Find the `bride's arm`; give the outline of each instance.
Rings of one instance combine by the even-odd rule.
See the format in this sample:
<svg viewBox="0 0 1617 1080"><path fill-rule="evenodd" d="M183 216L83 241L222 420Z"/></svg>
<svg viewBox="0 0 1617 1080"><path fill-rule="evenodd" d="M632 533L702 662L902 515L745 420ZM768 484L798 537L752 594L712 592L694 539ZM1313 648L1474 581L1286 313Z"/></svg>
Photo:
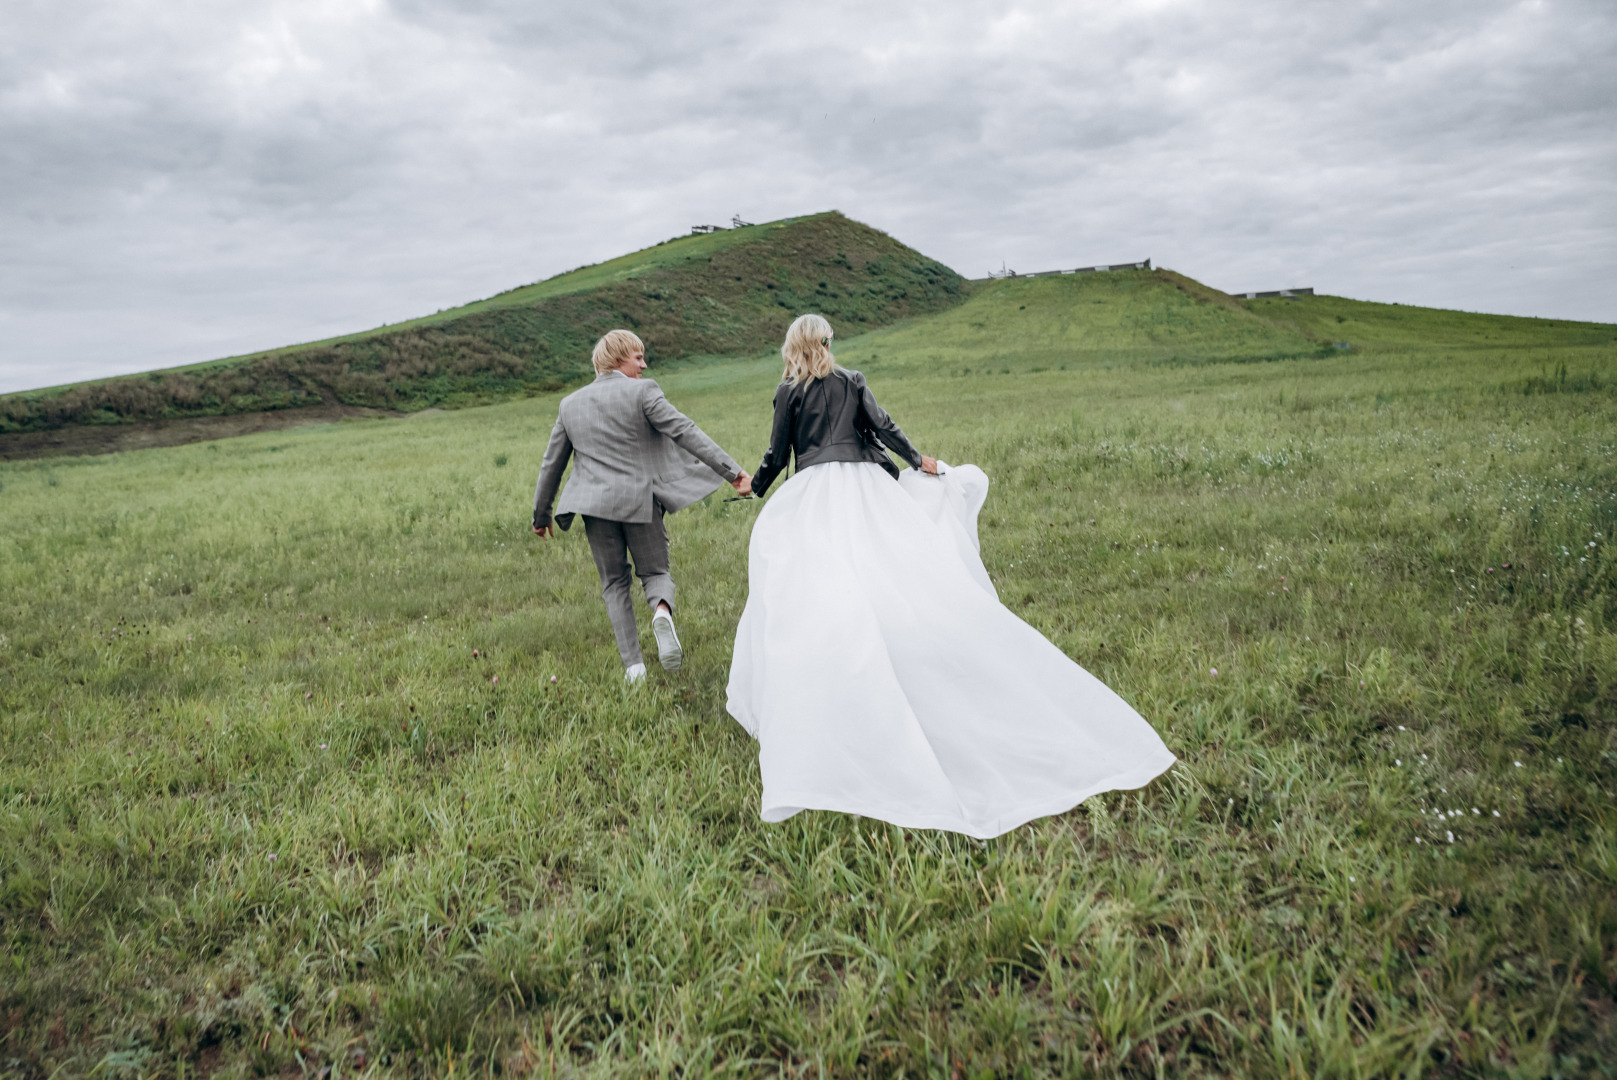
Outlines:
<svg viewBox="0 0 1617 1080"><path fill-rule="evenodd" d="M901 429L877 402L862 374L853 373L859 396L859 405L862 416L887 448L897 453L913 468L919 469L936 476L937 468L935 460L920 454Z"/></svg>
<svg viewBox="0 0 1617 1080"><path fill-rule="evenodd" d="M755 496L762 498L773 481L789 462L791 451L794 387L784 381L778 387L774 397L773 407L774 411L770 444L763 457L761 464L752 477L751 490Z"/></svg>

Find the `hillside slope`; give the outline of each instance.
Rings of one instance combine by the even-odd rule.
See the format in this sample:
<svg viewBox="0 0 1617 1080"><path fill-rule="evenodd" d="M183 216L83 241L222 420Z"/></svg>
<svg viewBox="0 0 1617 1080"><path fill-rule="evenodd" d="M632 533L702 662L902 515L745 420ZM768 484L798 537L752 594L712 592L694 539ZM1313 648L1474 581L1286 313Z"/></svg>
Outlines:
<svg viewBox="0 0 1617 1080"><path fill-rule="evenodd" d="M1167 269L1155 269L1002 280L977 284L966 302L934 316L880 329L845 343L838 357L851 365L895 373L925 367L954 374L1131 365L1173 366L1307 359L1327 361L1349 353L1467 352L1498 351L1509 362L1537 363L1536 349L1605 350L1617 339L1617 326L1493 315L1364 302L1329 296L1241 301ZM838 325L839 337L853 336Z"/></svg>
<svg viewBox="0 0 1617 1080"><path fill-rule="evenodd" d="M642 334L652 360L744 353L777 344L790 319L804 310L820 310L844 326L870 328L958 304L970 287L958 274L874 229L833 212L677 240L418 320L326 341L175 369L0 397L0 432L41 432L76 425L122 424L317 407L411 410L437 405L466 404L557 388L588 375L590 346L605 330L624 325Z"/></svg>
<svg viewBox="0 0 1617 1080"><path fill-rule="evenodd" d="M1249 310L1230 297L1172 271L1157 269L1001 280L976 285L968 302L935 316L864 335L841 355L852 365L875 361L904 366L927 365L966 375L975 370L1017 370L1136 363L1183 363L1277 359L1321 355L1321 342L1297 326L1280 323Z"/></svg>
<svg viewBox="0 0 1617 1080"><path fill-rule="evenodd" d="M1335 296L1309 296L1293 301L1274 297L1236 303L1278 325L1289 326L1324 341L1345 340L1357 348L1377 349L1428 346L1451 349L1497 349L1596 346L1617 343L1617 325L1491 314L1354 300Z"/></svg>

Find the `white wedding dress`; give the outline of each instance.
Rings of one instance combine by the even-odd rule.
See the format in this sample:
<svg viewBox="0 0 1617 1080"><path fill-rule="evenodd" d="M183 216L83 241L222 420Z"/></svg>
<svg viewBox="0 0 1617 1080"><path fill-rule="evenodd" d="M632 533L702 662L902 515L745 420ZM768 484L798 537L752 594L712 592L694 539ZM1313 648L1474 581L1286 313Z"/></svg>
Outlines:
<svg viewBox="0 0 1617 1080"><path fill-rule="evenodd" d="M976 522L989 482L976 466L946 467L941 479L906 470L898 484L875 463L828 462L797 471L767 502L754 525L749 548L749 596L738 626L728 689L728 711L760 744L763 820L779 822L806 808L870 816L904 827L944 829L980 838L994 837L1040 816L1064 812L1095 793L1142 787L1176 762L1154 730L1124 701L1000 603L978 553Z"/></svg>

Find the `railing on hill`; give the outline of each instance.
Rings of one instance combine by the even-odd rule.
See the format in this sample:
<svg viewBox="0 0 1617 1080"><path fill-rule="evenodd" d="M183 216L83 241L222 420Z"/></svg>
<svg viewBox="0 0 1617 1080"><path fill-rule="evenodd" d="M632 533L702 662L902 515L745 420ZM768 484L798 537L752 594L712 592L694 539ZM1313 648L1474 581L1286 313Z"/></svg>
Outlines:
<svg viewBox="0 0 1617 1080"><path fill-rule="evenodd" d="M727 231L728 229L748 227L755 224L744 220L738 214L732 216L732 222L730 226L716 225L692 225L691 230L692 235L712 233L719 231Z"/></svg>
<svg viewBox="0 0 1617 1080"><path fill-rule="evenodd" d="M1085 267L1035 272L1020 273L1003 267L999 272L990 271L987 277L978 281L1014 278L1030 278L1135 269L1151 270L1151 260L1148 258L1141 261L1105 264Z"/></svg>
<svg viewBox="0 0 1617 1080"><path fill-rule="evenodd" d="M1263 291L1236 292L1229 294L1234 297L1248 299L1281 297L1292 298L1305 295L1310 296L1314 295L1314 287L1301 287L1297 288Z"/></svg>

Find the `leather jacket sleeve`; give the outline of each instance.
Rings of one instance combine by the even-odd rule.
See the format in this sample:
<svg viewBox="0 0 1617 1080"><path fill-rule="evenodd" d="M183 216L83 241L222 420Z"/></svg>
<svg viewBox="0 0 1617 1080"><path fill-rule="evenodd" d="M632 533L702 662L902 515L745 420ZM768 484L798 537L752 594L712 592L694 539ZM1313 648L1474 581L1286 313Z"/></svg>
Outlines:
<svg viewBox="0 0 1617 1080"><path fill-rule="evenodd" d="M789 463L792 447L795 395L791 384L783 382L777 387L773 404L773 418L770 443L758 468L752 478L751 484L754 495L760 498L764 496L768 488Z"/></svg>
<svg viewBox="0 0 1617 1080"><path fill-rule="evenodd" d="M900 428L877 402L862 374L856 374L854 381L859 394L859 407L862 421L875 433L885 447L896 453L915 469L921 469L921 456Z"/></svg>

